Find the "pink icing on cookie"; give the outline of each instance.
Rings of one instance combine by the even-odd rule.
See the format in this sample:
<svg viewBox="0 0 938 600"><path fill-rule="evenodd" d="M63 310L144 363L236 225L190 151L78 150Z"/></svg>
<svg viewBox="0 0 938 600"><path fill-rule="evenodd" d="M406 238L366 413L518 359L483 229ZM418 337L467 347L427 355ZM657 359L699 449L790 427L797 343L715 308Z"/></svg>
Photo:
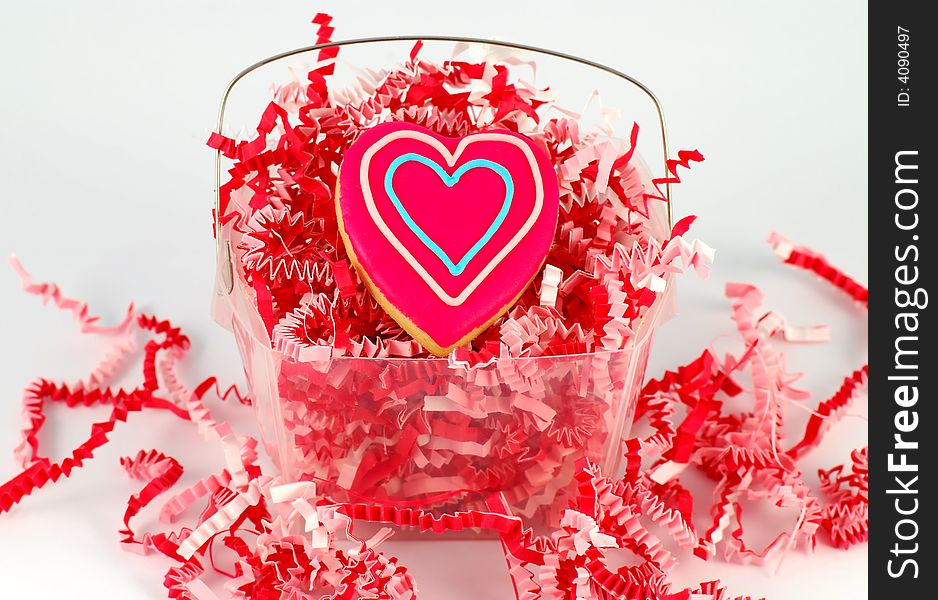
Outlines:
<svg viewBox="0 0 938 600"><path fill-rule="evenodd" d="M378 292L376 296L403 327L438 355L469 340L473 332L507 310L539 270L553 240L558 216L558 188L556 174L548 156L525 136L505 131L479 132L460 138L448 138L414 125L387 122L364 133L346 152L340 169L337 205L345 243L360 271Z"/></svg>

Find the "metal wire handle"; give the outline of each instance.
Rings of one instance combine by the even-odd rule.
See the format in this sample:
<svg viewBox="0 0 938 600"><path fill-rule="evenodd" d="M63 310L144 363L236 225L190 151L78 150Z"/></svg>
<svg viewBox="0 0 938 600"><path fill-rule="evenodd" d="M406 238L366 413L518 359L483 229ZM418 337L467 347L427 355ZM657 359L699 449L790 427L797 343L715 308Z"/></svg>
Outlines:
<svg viewBox="0 0 938 600"><path fill-rule="evenodd" d="M282 59L327 48L386 42L434 41L490 45L531 52L563 59L598 69L629 82L639 88L651 100L657 112L660 126L664 167L667 174L668 142L665 118L660 102L651 90L636 79L622 72L600 63L572 55L548 49L518 43L459 36L425 36L407 35L360 38L330 42L299 48L268 57L244 69L233 78L225 89L219 108L216 132L221 135L223 131L225 113L229 97L236 84L244 77L259 68ZM215 210L216 256L218 263L225 263L221 272L226 293L230 294L233 289L233 268L229 243L222 244L220 222L220 196L222 161L222 152L216 149L215 172ZM670 184L666 179L665 186L668 222L672 225L672 216Z"/></svg>

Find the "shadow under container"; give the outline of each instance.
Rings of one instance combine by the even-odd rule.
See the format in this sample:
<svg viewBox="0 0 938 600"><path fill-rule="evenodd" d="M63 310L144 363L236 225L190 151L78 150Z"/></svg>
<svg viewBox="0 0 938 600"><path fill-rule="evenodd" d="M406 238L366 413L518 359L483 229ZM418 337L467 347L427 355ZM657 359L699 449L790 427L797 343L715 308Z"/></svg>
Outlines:
<svg viewBox="0 0 938 600"><path fill-rule="evenodd" d="M623 438L628 432L642 385L654 330L669 311L673 287L672 279L635 328L635 334L622 349L584 354L498 359L474 367L448 358L373 358L335 357L298 361L275 350L229 242L231 225L219 227L214 317L236 335L265 448L285 481L315 481L323 493L336 500L430 509L436 513L485 508L488 496L503 493L511 510L535 526L556 522L575 489L573 479L578 463L587 458L611 476L619 472ZM315 54L324 47L341 46L345 62L336 64L334 86L358 72L347 65L376 69L401 62L417 39L423 42L422 54L452 55L454 47L478 45L490 51L535 57L538 77L567 98L585 99L598 89L606 106L627 107L632 121L656 123L661 156L667 157L665 126L658 102L648 89L626 75L589 61L514 44L457 38L415 37L348 41L310 47L262 61L236 76L226 92L219 117L218 132L231 117L235 87L246 91L239 105L244 124L260 113L269 97L270 69ZM657 203L651 214L653 234L663 242L670 231L670 204ZM220 184L222 157L217 155L216 190ZM646 185L651 185L649 170L641 166Z"/></svg>

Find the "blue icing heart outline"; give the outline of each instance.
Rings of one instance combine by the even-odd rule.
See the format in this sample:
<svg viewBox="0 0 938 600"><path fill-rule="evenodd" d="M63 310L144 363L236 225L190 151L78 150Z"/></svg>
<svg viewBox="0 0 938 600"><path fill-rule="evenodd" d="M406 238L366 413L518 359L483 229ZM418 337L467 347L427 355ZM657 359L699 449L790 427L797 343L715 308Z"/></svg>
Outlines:
<svg viewBox="0 0 938 600"><path fill-rule="evenodd" d="M457 276L462 274L468 264L494 235L503 223L510 209L514 193L514 184L510 173L505 167L493 161L485 159L475 159L467 162L458 168L450 175L435 161L417 153L407 153L396 158L389 166L384 179L385 192L408 227L443 263L452 275ZM441 180L450 188L457 183L465 173L474 169L483 168L491 170L502 179L506 187L505 199L499 212L485 232L457 263L454 263L441 247L420 228L406 210L393 188L393 177L398 168L409 162L417 162L432 169Z"/></svg>

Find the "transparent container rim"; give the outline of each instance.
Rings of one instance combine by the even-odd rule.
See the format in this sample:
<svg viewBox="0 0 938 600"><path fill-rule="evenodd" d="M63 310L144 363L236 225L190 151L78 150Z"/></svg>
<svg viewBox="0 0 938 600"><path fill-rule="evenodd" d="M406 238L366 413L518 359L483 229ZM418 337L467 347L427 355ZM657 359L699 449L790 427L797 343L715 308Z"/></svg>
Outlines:
<svg viewBox="0 0 938 600"><path fill-rule="evenodd" d="M490 366L503 360L512 361L546 361L579 360L595 357L611 357L632 352L643 344L657 321L659 313L668 302L674 287L672 274L665 276L666 282L665 291L654 302L647 313L642 316L635 335L627 347L610 350L603 350L568 354L546 355L526 357L522 356L501 358L495 357L487 361L475 364L468 367L474 369ZM286 359L296 364L306 364L331 363L336 361L403 364L414 363L437 365L450 364L450 357L388 357L336 356L325 359L318 359L302 361L279 352ZM457 361L457 366L466 361ZM277 352L275 348L271 348L271 352Z"/></svg>
<svg viewBox="0 0 938 600"><path fill-rule="evenodd" d="M574 360L606 356L610 357L625 353L633 352L633 347L627 347L613 350L607 350L570 354L544 355L527 357L523 356L517 356L502 358L495 357L487 361L472 365L468 368L482 368L504 360L515 362L528 361L555 361ZM314 364L318 362L325 363L339 361L346 361L350 362L361 361L375 363L390 363L397 364L401 363L440 364L451 362L448 357L387 357L337 356L328 359L305 361L290 360L297 364ZM456 367L461 365L457 364L465 361L457 361Z"/></svg>

